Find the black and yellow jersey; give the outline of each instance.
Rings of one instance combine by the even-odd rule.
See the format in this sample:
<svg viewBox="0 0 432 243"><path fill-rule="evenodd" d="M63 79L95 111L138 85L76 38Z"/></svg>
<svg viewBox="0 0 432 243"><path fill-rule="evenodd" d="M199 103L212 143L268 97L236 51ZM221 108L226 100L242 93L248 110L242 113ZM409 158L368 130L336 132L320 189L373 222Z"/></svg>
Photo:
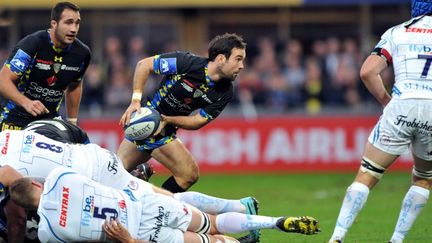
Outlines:
<svg viewBox="0 0 432 243"><path fill-rule="evenodd" d="M89 64L91 57L90 49L78 39L63 49L56 48L53 43L49 34L49 30L41 30L27 36L18 42L5 64L10 70L19 76L19 80L17 84L18 90L31 100L40 100L50 112L42 116L34 117L25 111L25 109L8 100L4 101L0 118L0 122L10 123L19 126L24 126L32 121L47 118L52 118L58 116L58 111L64 95L64 91L71 82L80 82Z"/></svg>
<svg viewBox="0 0 432 243"><path fill-rule="evenodd" d="M233 85L231 81L222 79L215 82L208 76L208 59L185 52L175 52L155 56L153 65L154 73L164 75L161 84L148 103L162 114L170 116L188 115L197 109L204 118L210 121L216 118L230 101L233 96Z"/></svg>

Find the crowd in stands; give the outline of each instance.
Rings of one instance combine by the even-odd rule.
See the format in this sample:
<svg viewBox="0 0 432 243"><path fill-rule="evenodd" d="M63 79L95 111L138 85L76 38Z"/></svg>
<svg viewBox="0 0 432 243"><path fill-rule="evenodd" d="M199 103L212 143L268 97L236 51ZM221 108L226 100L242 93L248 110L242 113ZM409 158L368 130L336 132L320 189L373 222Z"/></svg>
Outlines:
<svg viewBox="0 0 432 243"><path fill-rule="evenodd" d="M296 110L300 110L310 114L319 114L327 107L336 107L352 110L362 110L368 102L374 104L374 99L369 94L361 82L359 75L361 64L368 53L361 53L356 39L329 37L325 39L315 40L307 45L296 39L291 39L281 43L277 43L269 37L261 37L254 43L248 43L247 65L235 82L236 90L235 99L230 106L240 109L244 117L255 118L261 110L277 114L281 114ZM142 58L157 54L148 49L143 38L137 35L125 40L117 36L112 36L105 39L104 55L100 60L94 58L85 75L84 90L81 108L85 111L91 111L89 115L97 117L108 111L123 111L130 104L133 74L136 63ZM144 97L148 96L158 85L159 77L152 75L146 86ZM383 79L387 81L390 88L393 74L389 71L383 74ZM10 50L0 50L0 60L3 64ZM176 50L176 45L167 45L164 52L170 52Z"/></svg>

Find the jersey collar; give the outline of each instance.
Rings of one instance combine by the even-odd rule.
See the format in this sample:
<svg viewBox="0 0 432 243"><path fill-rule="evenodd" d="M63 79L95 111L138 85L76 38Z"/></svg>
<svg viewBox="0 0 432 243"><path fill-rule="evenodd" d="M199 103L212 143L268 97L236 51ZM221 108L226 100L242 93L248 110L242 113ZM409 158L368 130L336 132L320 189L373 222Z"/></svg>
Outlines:
<svg viewBox="0 0 432 243"><path fill-rule="evenodd" d="M58 53L64 52L68 51L71 47L72 45L70 44L68 45L64 48L59 48L55 46L51 38L50 33L50 29L48 29L47 32L48 38L50 45L55 52Z"/></svg>

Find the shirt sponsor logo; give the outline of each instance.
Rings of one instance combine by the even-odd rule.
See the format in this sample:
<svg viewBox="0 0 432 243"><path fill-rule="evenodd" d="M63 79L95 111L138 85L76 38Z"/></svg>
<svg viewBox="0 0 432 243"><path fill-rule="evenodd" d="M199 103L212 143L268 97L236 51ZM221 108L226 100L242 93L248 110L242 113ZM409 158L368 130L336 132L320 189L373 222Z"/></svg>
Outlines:
<svg viewBox="0 0 432 243"><path fill-rule="evenodd" d="M62 99L63 95L64 92L62 90L52 89L40 86L35 82L30 82L29 89L25 93L36 99L46 102L58 102Z"/></svg>
<svg viewBox="0 0 432 243"><path fill-rule="evenodd" d="M202 97L204 100L210 104L214 103L208 98L206 94L205 93Z"/></svg>
<svg viewBox="0 0 432 243"><path fill-rule="evenodd" d="M432 46L421 45L411 44L408 46L408 50L411 52L420 53L432 53Z"/></svg>
<svg viewBox="0 0 432 243"><path fill-rule="evenodd" d="M60 69L62 70L69 71L73 71L77 72L80 71L80 67L74 67L68 66L64 64L62 65L61 65Z"/></svg>
<svg viewBox="0 0 432 243"><path fill-rule="evenodd" d="M59 224L62 227L66 227L67 221L68 208L69 200L69 188L65 187L63 187L62 195L61 208Z"/></svg>
<svg viewBox="0 0 432 243"><path fill-rule="evenodd" d="M9 145L10 133L6 133L5 136L5 144L1 150L1 153L5 155L6 154L7 154L8 147Z"/></svg>
<svg viewBox="0 0 432 243"><path fill-rule="evenodd" d="M134 193L128 189L123 189L123 190L126 194L127 195L128 195L131 201L137 201L136 197L132 194Z"/></svg>
<svg viewBox="0 0 432 243"><path fill-rule="evenodd" d="M34 141L35 137L34 135L26 135L24 139L22 152L25 153L30 153L33 145L32 145Z"/></svg>
<svg viewBox="0 0 432 243"><path fill-rule="evenodd" d="M118 204L120 209L120 215L119 219L120 223L123 223L121 224L127 226L128 213L127 212L127 206L125 200L120 200Z"/></svg>
<svg viewBox="0 0 432 243"><path fill-rule="evenodd" d="M170 213L166 211L164 207L163 206L159 206L158 209L158 215L154 217L155 221L154 225L152 229L154 230L154 234L151 234L149 237L149 241L153 243L154 243L158 242L158 238L160 233L160 231L163 225L168 225L168 221Z"/></svg>
<svg viewBox="0 0 432 243"><path fill-rule="evenodd" d="M182 82L181 84L183 88L189 92L193 92L193 88L188 85L187 84Z"/></svg>
<svg viewBox="0 0 432 243"><path fill-rule="evenodd" d="M422 28L408 27L410 28L406 28L405 31L405 32L418 33L423 33L428 34L432 33L432 29Z"/></svg>
<svg viewBox="0 0 432 243"><path fill-rule="evenodd" d="M41 70L50 70L51 68L52 67L48 64L40 63L38 63L34 66L37 68Z"/></svg>
<svg viewBox="0 0 432 243"><path fill-rule="evenodd" d="M48 85L49 86L53 86L56 82L58 79L57 77L53 75L54 76L52 76L46 80Z"/></svg>
<svg viewBox="0 0 432 243"><path fill-rule="evenodd" d="M170 93L165 100L171 107L178 109L181 111L189 111L189 112L193 110L192 107L187 104L185 104L177 99L176 98L172 93Z"/></svg>
<svg viewBox="0 0 432 243"><path fill-rule="evenodd" d="M83 213L81 221L81 225L84 226L90 226L90 222L92 217L94 213L94 196L89 196L85 198L84 203L83 201L84 206L82 210Z"/></svg>
<svg viewBox="0 0 432 243"><path fill-rule="evenodd" d="M117 174L118 170L117 169L118 165L118 161L116 160L112 160L114 161L109 161L107 168L109 172L112 172L113 174Z"/></svg>
<svg viewBox="0 0 432 243"><path fill-rule="evenodd" d="M418 129L418 133L421 134L428 136L432 136L432 125L429 125L429 121L423 121L417 120L417 118L412 119L414 120L407 119L407 116L402 115L398 115L396 119L398 120L393 123L396 125L403 126L411 128L415 128Z"/></svg>
<svg viewBox="0 0 432 243"><path fill-rule="evenodd" d="M54 62L40 59L36 59L36 62L39 63L49 65L51 66Z"/></svg>

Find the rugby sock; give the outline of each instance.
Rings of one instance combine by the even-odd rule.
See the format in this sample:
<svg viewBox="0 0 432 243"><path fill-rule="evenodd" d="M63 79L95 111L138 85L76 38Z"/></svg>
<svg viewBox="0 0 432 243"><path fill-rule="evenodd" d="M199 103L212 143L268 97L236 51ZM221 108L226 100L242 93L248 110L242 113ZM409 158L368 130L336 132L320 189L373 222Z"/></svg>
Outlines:
<svg viewBox="0 0 432 243"><path fill-rule="evenodd" d="M180 193L175 193L174 198L187 203L196 207L202 211L211 214L218 214L228 212L236 212L245 213L245 206L239 202L241 200L231 200L225 199L209 196L205 194L197 192L184 192Z"/></svg>
<svg viewBox="0 0 432 243"><path fill-rule="evenodd" d="M233 212L226 213L220 214L216 216L216 226L217 230L221 233L238 233L251 230L268 228L269 229L277 228L276 223L279 217L271 217L255 215L248 215L240 213Z"/></svg>
<svg viewBox="0 0 432 243"><path fill-rule="evenodd" d="M354 182L348 187L336 224L331 240L343 240L345 236L348 229L350 228L358 214L366 202L368 197L369 192L369 188L365 185L358 182Z"/></svg>
<svg viewBox="0 0 432 243"><path fill-rule="evenodd" d="M426 204L428 200L429 196L429 190L418 186L411 186L402 202L402 205L398 220L393 234L391 240L392 243L402 242L408 232L419 214Z"/></svg>
<svg viewBox="0 0 432 243"><path fill-rule="evenodd" d="M169 178L163 183L162 188L166 189L167 190L172 192L173 193L184 192L187 190L185 189L184 189L178 185L174 177L172 176Z"/></svg>

